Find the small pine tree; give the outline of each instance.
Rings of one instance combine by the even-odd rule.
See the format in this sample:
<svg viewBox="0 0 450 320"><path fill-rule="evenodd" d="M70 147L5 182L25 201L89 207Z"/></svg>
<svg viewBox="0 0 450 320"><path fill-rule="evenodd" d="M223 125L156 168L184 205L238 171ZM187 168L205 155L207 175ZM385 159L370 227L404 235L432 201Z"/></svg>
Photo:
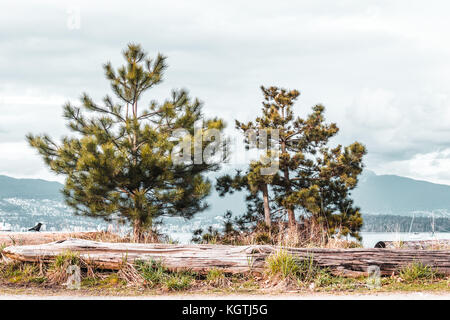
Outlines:
<svg viewBox="0 0 450 320"><path fill-rule="evenodd" d="M197 100L191 100L185 90L173 91L171 97L162 104L154 101L140 112L140 100L143 94L162 81L163 72L166 68L166 58L160 54L153 60L149 59L139 45L129 44L123 54L126 61L125 65L115 70L110 63L104 65L105 74L118 101L114 102L110 96L105 97L102 106L94 102L87 94L83 94L81 100L82 108L76 107L68 103L64 106L64 116L69 123L69 128L77 135L73 137L65 137L59 145L46 135L27 135L28 143L38 150L51 170L66 177L63 193L67 203L78 214L104 218L108 220L117 215L123 220L132 222L134 238L139 241L145 231L150 229L155 219L164 216L178 216L189 218L206 208L204 201L210 190L210 182L201 175L209 171L218 169L218 164L210 161L176 163L172 157L172 151L181 144L182 139L174 138L174 132L178 129L186 129L192 137L195 133L194 125L196 121L203 120L201 130L212 128L222 130L225 124L219 119L202 120L202 103ZM201 152L208 146L201 142Z"/></svg>

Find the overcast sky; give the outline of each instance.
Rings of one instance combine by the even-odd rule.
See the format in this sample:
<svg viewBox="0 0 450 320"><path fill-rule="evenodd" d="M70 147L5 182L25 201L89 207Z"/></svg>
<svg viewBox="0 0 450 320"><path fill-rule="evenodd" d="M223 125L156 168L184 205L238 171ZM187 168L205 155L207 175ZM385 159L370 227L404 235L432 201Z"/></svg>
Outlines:
<svg viewBox="0 0 450 320"><path fill-rule="evenodd" d="M55 137L69 133L61 116L61 105L66 101L77 103L81 92L87 92L96 100L111 92L101 67L104 62L121 63L121 52L128 42L138 42L151 56L160 52L168 56L169 67L164 82L147 98L164 100L172 88L186 88L205 103L205 114L223 117L233 128L234 119L249 120L260 112L262 96L259 85L273 85L300 90L301 96L293 111L303 115L317 102L327 107L327 120L336 122L342 130L335 142L347 144L357 140L367 145L366 167L380 174L396 174L429 181L450 184L450 46L448 39L450 30L450 3L446 1L363 1L359 0L299 1L41 1L2 1L0 8L0 174L18 177L57 179L44 165L42 160L24 141L25 134L46 132Z"/></svg>

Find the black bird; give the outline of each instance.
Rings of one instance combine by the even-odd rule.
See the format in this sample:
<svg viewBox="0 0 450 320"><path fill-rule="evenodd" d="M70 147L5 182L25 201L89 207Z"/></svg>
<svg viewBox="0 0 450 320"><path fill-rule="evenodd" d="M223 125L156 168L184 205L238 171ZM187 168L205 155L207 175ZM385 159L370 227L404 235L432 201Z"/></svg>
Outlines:
<svg viewBox="0 0 450 320"><path fill-rule="evenodd" d="M38 223L37 225L32 228L31 228L27 231L34 231L39 232L42 225L42 223Z"/></svg>

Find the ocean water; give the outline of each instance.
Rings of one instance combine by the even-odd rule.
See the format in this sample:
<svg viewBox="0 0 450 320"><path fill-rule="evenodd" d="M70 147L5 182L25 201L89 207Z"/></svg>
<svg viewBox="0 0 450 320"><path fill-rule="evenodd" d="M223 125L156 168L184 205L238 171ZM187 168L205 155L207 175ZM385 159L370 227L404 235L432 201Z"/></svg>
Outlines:
<svg viewBox="0 0 450 320"><path fill-rule="evenodd" d="M392 241L423 240L450 239L450 233L435 233L433 236L429 233L418 233L384 232L361 232L362 240L362 244L364 248L373 248L377 242L382 241ZM186 232L175 232L169 234L171 238L180 242L181 243L189 243L192 237L192 233Z"/></svg>

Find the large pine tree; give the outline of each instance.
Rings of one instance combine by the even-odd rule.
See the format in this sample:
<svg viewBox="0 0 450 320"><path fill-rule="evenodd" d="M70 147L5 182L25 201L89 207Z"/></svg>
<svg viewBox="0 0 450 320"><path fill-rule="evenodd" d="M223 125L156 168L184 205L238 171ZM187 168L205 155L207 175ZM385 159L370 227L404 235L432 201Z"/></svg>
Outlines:
<svg viewBox="0 0 450 320"><path fill-rule="evenodd" d="M66 177L64 191L66 203L74 209L75 213L108 219L115 217L132 223L134 236L137 241L141 239L145 231L150 229L156 218L164 216L178 216L189 218L206 208L204 201L210 190L210 183L201 174L218 169L218 164L210 161L176 161L173 157L176 148L180 146L183 137L174 135L177 129L185 129L191 136L198 135L204 130L213 128L221 131L225 124L219 119L202 120L202 105L197 99L191 100L185 90L173 91L171 97L161 104L153 100L148 107L142 107L140 99L144 93L161 82L166 65L164 56L159 55L153 60L149 59L139 45L130 44L123 53L126 63L116 71L109 62L104 65L106 77L110 82L117 101L108 96L103 99L103 105L98 104L86 94L82 95L80 108L68 103L64 106L64 116L75 136L62 138L61 143L56 143L47 135L26 135L30 145L38 150L51 170ZM207 147L207 143L200 143L195 152L203 151ZM194 128L194 122L201 122L201 129Z"/></svg>
<svg viewBox="0 0 450 320"><path fill-rule="evenodd" d="M350 234L358 238L358 231L362 225L362 219L358 208L354 206L349 192L356 187L358 175L362 172L363 166L362 160L366 150L362 144L355 142L347 147L337 146L331 149L328 145L330 139L338 133L338 129L335 123L325 124L324 114L325 108L321 105L314 106L311 113L305 118L295 117L292 108L300 93L296 90L287 90L276 87L261 87L264 97L262 114L253 121L244 124L237 121L237 127L245 132L250 130L254 132L267 131L268 146L279 145L279 170L270 177L256 176L253 163L245 175L248 186L254 185L262 192L264 202L269 200L269 186L273 195L273 200L279 208L283 208L286 212L291 229L297 229L296 213L301 216L301 221L310 228L319 227L321 236L334 234L338 232L342 235ZM264 206L267 220L271 204ZM271 153L275 151L268 149ZM276 129L277 134L273 134Z"/></svg>

